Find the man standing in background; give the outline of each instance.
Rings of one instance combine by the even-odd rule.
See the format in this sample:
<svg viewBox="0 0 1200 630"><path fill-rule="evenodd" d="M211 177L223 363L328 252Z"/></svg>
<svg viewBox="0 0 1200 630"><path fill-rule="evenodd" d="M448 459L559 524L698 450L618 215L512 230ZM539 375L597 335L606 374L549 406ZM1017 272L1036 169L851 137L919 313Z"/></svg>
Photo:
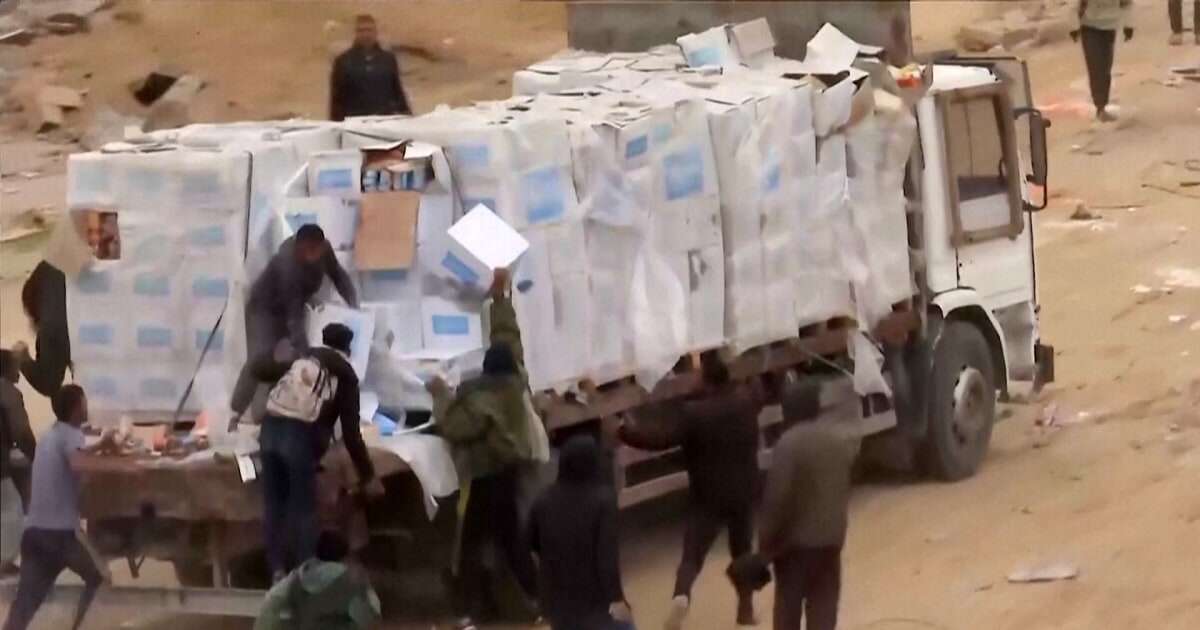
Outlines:
<svg viewBox="0 0 1200 630"><path fill-rule="evenodd" d="M1169 41L1170 45L1175 46L1183 45L1183 0L1168 0L1168 8L1170 23L1172 34ZM1193 34L1197 45L1200 45L1200 0L1194 0L1193 5Z"/></svg>
<svg viewBox="0 0 1200 630"><path fill-rule="evenodd" d="M341 121L348 117L373 115L412 114L401 82L399 64L395 54L382 48L379 43L377 27L374 17L365 14L355 17L355 37L353 46L335 59L332 70L330 85L330 118L335 121Z"/></svg>
<svg viewBox="0 0 1200 630"><path fill-rule="evenodd" d="M1117 32L1122 29L1125 41L1131 40L1134 32L1129 20L1133 0L1079 0L1078 10L1079 28L1069 33L1074 41L1082 40L1082 44L1093 102L1096 109L1096 118L1101 122L1113 122L1117 116L1108 110Z"/></svg>

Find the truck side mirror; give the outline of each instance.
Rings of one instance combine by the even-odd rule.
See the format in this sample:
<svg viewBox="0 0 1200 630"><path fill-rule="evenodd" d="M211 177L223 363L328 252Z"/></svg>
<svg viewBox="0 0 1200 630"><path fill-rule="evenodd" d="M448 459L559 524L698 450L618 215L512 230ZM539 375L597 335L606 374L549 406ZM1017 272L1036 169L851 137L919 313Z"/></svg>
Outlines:
<svg viewBox="0 0 1200 630"><path fill-rule="evenodd" d="M1029 210L1040 210L1046 207L1048 200L1048 193L1045 188L1048 180L1047 138L1046 129L1050 127L1050 121L1046 120L1040 111L1035 108L1020 108L1014 111L1015 117L1029 116L1030 148L1030 156L1031 172L1026 178L1028 182L1042 188L1042 197L1040 205L1029 204Z"/></svg>

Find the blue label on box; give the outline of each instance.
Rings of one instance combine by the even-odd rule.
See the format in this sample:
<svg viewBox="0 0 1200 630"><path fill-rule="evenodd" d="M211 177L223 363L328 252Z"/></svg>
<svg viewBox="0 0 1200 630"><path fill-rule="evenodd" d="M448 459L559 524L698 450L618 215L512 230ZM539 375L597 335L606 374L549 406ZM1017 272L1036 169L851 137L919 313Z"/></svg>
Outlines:
<svg viewBox="0 0 1200 630"><path fill-rule="evenodd" d="M316 184L318 192L333 190L348 190L353 189L355 184L352 169L326 169L318 172Z"/></svg>
<svg viewBox="0 0 1200 630"><path fill-rule="evenodd" d="M369 274L370 280L388 282L402 282L407 279L408 271L404 269L387 269L383 270L372 270L363 273Z"/></svg>
<svg viewBox="0 0 1200 630"><path fill-rule="evenodd" d="M192 284L192 292L194 297L203 298L226 298L229 294L229 283L228 278L217 276L194 277Z"/></svg>
<svg viewBox="0 0 1200 630"><path fill-rule="evenodd" d="M687 198L702 193L704 189L704 164L703 155L698 145L693 145L683 150L669 155L664 160L664 171L666 196L669 201Z"/></svg>
<svg viewBox="0 0 1200 630"><path fill-rule="evenodd" d="M195 349L202 352L208 343L210 352L222 351L223 347L223 331L219 330L215 331L209 329L195 330ZM210 332L212 337L211 345L209 341Z"/></svg>
<svg viewBox="0 0 1200 630"><path fill-rule="evenodd" d="M632 139L626 144L625 159L632 159L647 153L649 146L649 138L645 133Z"/></svg>
<svg viewBox="0 0 1200 630"><path fill-rule="evenodd" d="M285 217L290 227L293 231L297 231L303 226L307 224L318 224L318 219L316 213L306 212L300 212L296 213L288 213Z"/></svg>
<svg viewBox="0 0 1200 630"><path fill-rule="evenodd" d="M101 376L100 377L90 378L85 380L86 393L88 397L105 398L113 398L117 396L119 391L117 382L113 377Z"/></svg>
<svg viewBox="0 0 1200 630"><path fill-rule="evenodd" d="M773 162L768 167L765 173L763 184L763 191L766 193L772 193L778 191L781 185L781 165L777 162Z"/></svg>
<svg viewBox="0 0 1200 630"><path fill-rule="evenodd" d="M76 286L80 292L86 294L98 294L109 293L111 290L111 280L110 276L107 272L90 270L82 270L77 277Z"/></svg>
<svg viewBox="0 0 1200 630"><path fill-rule="evenodd" d="M181 194L185 201L185 205L199 205L213 202L219 199L222 189L220 174L214 170L207 171L196 171L183 174L181 188Z"/></svg>
<svg viewBox="0 0 1200 630"><path fill-rule="evenodd" d="M473 285L479 281L479 275L456 256L452 253L448 252L442 260L442 266L452 273L457 279L466 284Z"/></svg>
<svg viewBox="0 0 1200 630"><path fill-rule="evenodd" d="M721 61L721 57L719 49L715 46L709 46L691 52L687 58L689 65L693 67L701 66L720 65Z"/></svg>
<svg viewBox="0 0 1200 630"><path fill-rule="evenodd" d="M469 334L470 330L470 323L468 317L461 315L434 315L432 318L432 327L435 335L454 336L465 336Z"/></svg>
<svg viewBox="0 0 1200 630"><path fill-rule="evenodd" d="M657 144L661 144L667 142L672 136L673 129L672 124L664 123L656 126L653 130L653 141Z"/></svg>
<svg viewBox="0 0 1200 630"><path fill-rule="evenodd" d="M142 396L150 398L175 398L177 395L177 387L174 381L162 378L148 378L140 381L139 386L139 392Z"/></svg>
<svg viewBox="0 0 1200 630"><path fill-rule="evenodd" d="M173 334L171 329L165 327L145 325L137 327L136 342L138 347L147 348L154 348L169 347L172 342Z"/></svg>
<svg viewBox="0 0 1200 630"><path fill-rule="evenodd" d="M455 145L450 148L450 153L451 157L457 164L459 168L468 169L486 169L490 164L490 148L485 144L465 144L461 145Z"/></svg>
<svg viewBox="0 0 1200 630"><path fill-rule="evenodd" d="M212 247L223 246L226 242L225 226L217 225L213 226L209 226L194 228L188 231L188 241L191 246L200 247Z"/></svg>
<svg viewBox="0 0 1200 630"><path fill-rule="evenodd" d="M158 193L162 191L164 187L165 172L147 168L132 168L127 173L127 185L130 190L136 191L140 194L146 195Z"/></svg>
<svg viewBox="0 0 1200 630"><path fill-rule="evenodd" d="M525 196L526 216L530 223L539 223L559 219L565 214L566 204L566 187L563 181L561 170L556 167L547 167L527 173L522 179L522 189Z"/></svg>
<svg viewBox="0 0 1200 630"><path fill-rule="evenodd" d="M147 297L164 297L169 295L170 289L169 278L164 275L146 272L139 274L135 277L133 289L135 294Z"/></svg>
<svg viewBox="0 0 1200 630"><path fill-rule="evenodd" d="M107 324L83 324L79 326L78 337L80 343L87 345L111 345L113 341L114 333L111 326Z"/></svg>

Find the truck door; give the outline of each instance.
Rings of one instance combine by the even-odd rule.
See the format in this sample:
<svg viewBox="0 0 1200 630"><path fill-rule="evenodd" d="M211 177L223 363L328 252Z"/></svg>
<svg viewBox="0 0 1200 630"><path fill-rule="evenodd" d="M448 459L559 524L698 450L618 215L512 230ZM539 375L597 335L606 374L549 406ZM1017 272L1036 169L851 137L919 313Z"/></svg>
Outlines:
<svg viewBox="0 0 1200 630"><path fill-rule="evenodd" d="M987 307L993 311L1021 303L1033 303L1033 265L1024 206L1023 177L1016 137L1013 108L1005 82L957 90L939 95L941 112L944 118L950 209L951 242L957 253L960 286L975 289Z"/></svg>

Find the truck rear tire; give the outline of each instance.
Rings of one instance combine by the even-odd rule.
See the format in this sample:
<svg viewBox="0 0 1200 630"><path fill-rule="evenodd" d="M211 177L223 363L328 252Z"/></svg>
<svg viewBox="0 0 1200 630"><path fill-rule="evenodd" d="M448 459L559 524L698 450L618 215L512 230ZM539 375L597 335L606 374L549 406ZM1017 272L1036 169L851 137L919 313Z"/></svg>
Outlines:
<svg viewBox="0 0 1200 630"><path fill-rule="evenodd" d="M928 434L921 449L921 459L928 474L945 481L958 481L972 476L978 469L987 451L994 423L996 402L995 377L990 347L981 332L972 324L962 321L948 321L936 344L930 386Z"/></svg>

